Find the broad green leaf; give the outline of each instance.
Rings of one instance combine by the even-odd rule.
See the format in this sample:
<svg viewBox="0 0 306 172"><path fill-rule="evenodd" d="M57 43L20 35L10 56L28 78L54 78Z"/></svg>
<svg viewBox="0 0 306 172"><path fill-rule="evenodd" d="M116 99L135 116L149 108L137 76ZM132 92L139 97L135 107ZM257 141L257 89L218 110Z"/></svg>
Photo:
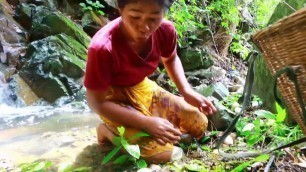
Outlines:
<svg viewBox="0 0 306 172"><path fill-rule="evenodd" d="M122 147L123 146L126 150L127 145L129 145L126 139L122 137L120 137Z"/></svg>
<svg viewBox="0 0 306 172"><path fill-rule="evenodd" d="M105 164L111 160L118 152L121 148L121 146L119 147L117 147L111 151L111 152L107 154L107 156L103 159L102 164Z"/></svg>
<svg viewBox="0 0 306 172"><path fill-rule="evenodd" d="M128 161L129 156L125 154L124 154L120 156L113 162L116 164L121 164L127 161Z"/></svg>
<svg viewBox="0 0 306 172"><path fill-rule="evenodd" d="M45 167L45 163L44 162L40 162L39 164L34 167L33 171L40 171L44 169Z"/></svg>
<svg viewBox="0 0 306 172"><path fill-rule="evenodd" d="M264 110L258 110L254 112L258 117L262 118L271 119L275 119L276 118L275 115L268 111Z"/></svg>
<svg viewBox="0 0 306 172"><path fill-rule="evenodd" d="M270 156L267 154L263 154L259 156L254 159L254 162L263 162L268 160Z"/></svg>
<svg viewBox="0 0 306 172"><path fill-rule="evenodd" d="M147 133L145 132L139 132L137 133L130 138L129 140L131 140L142 137L146 137L151 136Z"/></svg>
<svg viewBox="0 0 306 172"><path fill-rule="evenodd" d="M140 155L140 149L138 145L127 145L125 149L126 149L128 153L134 157L134 158L139 159Z"/></svg>
<svg viewBox="0 0 306 172"><path fill-rule="evenodd" d="M207 136L203 137L200 141L200 143L204 144L205 143L209 140L210 140L210 137Z"/></svg>
<svg viewBox="0 0 306 172"><path fill-rule="evenodd" d="M286 110L281 107L277 102L276 104L277 113L276 116L276 122L283 122L285 120L286 116Z"/></svg>
<svg viewBox="0 0 306 172"><path fill-rule="evenodd" d="M50 167L52 164L50 161L43 161L41 162L37 165L34 167L33 171L40 171L45 170L45 169Z"/></svg>
<svg viewBox="0 0 306 172"><path fill-rule="evenodd" d="M142 159L136 162L137 166L139 169L144 168L148 167L147 166L147 164L145 160Z"/></svg>
<svg viewBox="0 0 306 172"><path fill-rule="evenodd" d="M60 163L58 168L58 172L67 172L72 171L71 167L72 169L71 165L73 165L71 163L63 162L64 163Z"/></svg>
<svg viewBox="0 0 306 172"><path fill-rule="evenodd" d="M208 171L206 168L205 164L204 164L201 162L197 160L194 160L190 162L191 163L185 165L186 168L191 171L199 171L204 172Z"/></svg>
<svg viewBox="0 0 306 172"><path fill-rule="evenodd" d="M244 170L244 169L250 165L255 162L263 162L268 160L269 159L269 155L268 154L264 154L262 155L261 155L252 160L251 160L247 162L245 162L241 164L231 171L232 172L240 172Z"/></svg>
<svg viewBox="0 0 306 172"><path fill-rule="evenodd" d="M86 4L84 3L80 3L79 5L84 8L86 8Z"/></svg>
<svg viewBox="0 0 306 172"><path fill-rule="evenodd" d="M202 150L210 152L212 151L211 148L207 147L209 146L203 145L201 147Z"/></svg>
<svg viewBox="0 0 306 172"><path fill-rule="evenodd" d="M231 171L232 172L240 172L244 170L242 169L244 169L250 165L251 163L251 161L247 161L249 162L245 162L241 164Z"/></svg>
<svg viewBox="0 0 306 172"><path fill-rule="evenodd" d="M119 135L122 136L124 135L125 129L123 126L121 126L116 129L119 131Z"/></svg>
<svg viewBox="0 0 306 172"><path fill-rule="evenodd" d="M139 159L140 155L140 149L138 145L132 145L128 144L127 140L123 138L121 138L121 143L125 150L132 156L137 159Z"/></svg>
<svg viewBox="0 0 306 172"><path fill-rule="evenodd" d="M92 171L92 167L79 167L81 168L74 169L73 172L91 172Z"/></svg>
<svg viewBox="0 0 306 172"><path fill-rule="evenodd" d="M121 138L116 136L113 138L113 142L115 146L121 146Z"/></svg>
<svg viewBox="0 0 306 172"><path fill-rule="evenodd" d="M250 131L256 126L252 123L248 123L247 126L246 124L242 130L242 132L249 131Z"/></svg>

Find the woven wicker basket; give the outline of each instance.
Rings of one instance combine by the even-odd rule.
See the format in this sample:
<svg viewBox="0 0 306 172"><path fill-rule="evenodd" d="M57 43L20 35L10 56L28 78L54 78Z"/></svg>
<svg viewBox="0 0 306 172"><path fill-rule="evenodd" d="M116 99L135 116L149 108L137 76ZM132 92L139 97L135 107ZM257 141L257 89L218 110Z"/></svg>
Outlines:
<svg viewBox="0 0 306 172"><path fill-rule="evenodd" d="M270 70L273 75L279 70L284 67L289 66L298 66L297 76L302 98L305 103L306 101L306 8L304 8L277 22L271 26L257 33L252 37L253 41L261 50L263 54L268 66ZM306 126L303 120L302 110L298 102L296 93L294 85L284 73L278 80L277 84L279 89L292 116L300 126L305 136L306 134Z"/></svg>

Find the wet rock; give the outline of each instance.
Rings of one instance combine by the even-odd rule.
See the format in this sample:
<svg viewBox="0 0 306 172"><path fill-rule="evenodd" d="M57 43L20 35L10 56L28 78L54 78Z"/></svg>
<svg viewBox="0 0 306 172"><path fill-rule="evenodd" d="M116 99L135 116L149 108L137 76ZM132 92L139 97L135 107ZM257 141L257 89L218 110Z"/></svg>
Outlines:
<svg viewBox="0 0 306 172"><path fill-rule="evenodd" d="M241 77L237 76L234 78L234 83L241 85L244 85L245 81L246 80Z"/></svg>
<svg viewBox="0 0 306 172"><path fill-rule="evenodd" d="M84 32L82 28L67 17L65 15L55 11L53 11L45 7L41 6L37 7L36 11L33 17L32 27L30 31L30 36L31 40L37 40L45 38L49 36L64 33L70 36L76 40L80 43L85 47L89 46L90 39L88 35Z"/></svg>
<svg viewBox="0 0 306 172"><path fill-rule="evenodd" d="M21 4L16 6L14 16L13 16L16 21L27 30L31 30L32 16L35 12L36 5L32 4L29 4L23 3Z"/></svg>
<svg viewBox="0 0 306 172"><path fill-rule="evenodd" d="M233 145L234 141L232 137L229 135L225 138L225 139L223 143L227 145Z"/></svg>
<svg viewBox="0 0 306 172"><path fill-rule="evenodd" d="M209 121L208 130L223 130L227 128L233 120L235 116L235 113L230 110L221 104L219 103L215 103L219 101L214 101L214 103L215 106L217 110L217 112L216 114L212 116L208 116Z"/></svg>
<svg viewBox="0 0 306 172"><path fill-rule="evenodd" d="M189 71L201 68L203 69L207 69L213 65L213 61L211 55L204 50L203 49L199 50L195 49L187 48L185 49L181 49L180 53L179 51L179 56L182 62L183 67L185 71Z"/></svg>
<svg viewBox="0 0 306 172"><path fill-rule="evenodd" d="M100 15L98 15L92 11L89 11L85 13L82 18L82 26L84 30L88 35L92 37L95 33L109 22L110 21L106 18Z"/></svg>
<svg viewBox="0 0 306 172"><path fill-rule="evenodd" d="M189 76L187 79L187 80L192 86L196 86L201 84L201 82L199 78L193 76Z"/></svg>
<svg viewBox="0 0 306 172"><path fill-rule="evenodd" d="M20 72L20 75L24 80L32 89L38 97L43 98L49 102L53 102L60 97L65 96L71 96L77 92L82 88L82 83L79 79L84 75L86 54L86 48L78 42L72 38L64 34L59 34L61 35L51 36L46 38L42 40L36 41L31 43L28 49L28 51L24 58L29 59L27 63L23 67Z"/></svg>
<svg viewBox="0 0 306 172"><path fill-rule="evenodd" d="M197 92L198 92L207 97L208 96L212 96L218 99L218 100L222 100L229 95L229 92L225 85L220 82L217 82L205 87L206 86L202 86L196 87Z"/></svg>
<svg viewBox="0 0 306 172"><path fill-rule="evenodd" d="M190 71L185 72L186 77L187 76L191 76L196 77L200 79L209 79L213 77L213 75L211 69L198 69L200 70Z"/></svg>
<svg viewBox="0 0 306 172"><path fill-rule="evenodd" d="M27 3L29 4L33 4L39 6L44 6L49 8L53 10L57 10L59 6L59 2L56 0L28 0Z"/></svg>
<svg viewBox="0 0 306 172"><path fill-rule="evenodd" d="M5 1L0 1L0 31L1 29L0 36L0 48L1 62L11 66L17 66L18 64L18 59L21 52L23 52L26 47L26 41L27 43L26 36L27 35L23 30L23 28L12 18L13 11L10 5Z"/></svg>
<svg viewBox="0 0 306 172"><path fill-rule="evenodd" d="M225 78L226 73L227 74L226 70L223 69L219 67L213 66L212 65L211 69L213 77L217 78L221 78L221 79Z"/></svg>
<svg viewBox="0 0 306 172"><path fill-rule="evenodd" d="M230 92L235 92L242 93L244 88L242 85L231 85L233 86L228 86L229 93Z"/></svg>

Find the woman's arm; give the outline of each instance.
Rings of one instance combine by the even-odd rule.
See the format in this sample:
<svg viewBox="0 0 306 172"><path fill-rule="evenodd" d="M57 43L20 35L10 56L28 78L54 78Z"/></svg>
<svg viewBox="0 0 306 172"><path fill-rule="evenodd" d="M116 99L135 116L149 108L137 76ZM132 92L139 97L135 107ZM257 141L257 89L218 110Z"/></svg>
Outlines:
<svg viewBox="0 0 306 172"><path fill-rule="evenodd" d="M185 76L183 67L179 58L175 52L171 57L167 58L162 58L162 61L167 71L167 72L172 80L176 85L181 95L184 97L185 101L194 106L198 108L202 112L206 112L207 115L211 115L217 111L213 104L203 96L200 94L194 91L190 86Z"/></svg>
<svg viewBox="0 0 306 172"><path fill-rule="evenodd" d="M98 91L87 89L87 100L88 104L93 111L98 114L103 116L108 119L112 121L123 125L127 127L131 127L139 129L147 132L156 139L159 143L163 144L167 143L175 143L180 140L180 136L181 134L179 130L174 128L174 127L169 121L162 118L145 116L136 110L130 110L117 104L107 100L105 100L106 94L107 91Z"/></svg>

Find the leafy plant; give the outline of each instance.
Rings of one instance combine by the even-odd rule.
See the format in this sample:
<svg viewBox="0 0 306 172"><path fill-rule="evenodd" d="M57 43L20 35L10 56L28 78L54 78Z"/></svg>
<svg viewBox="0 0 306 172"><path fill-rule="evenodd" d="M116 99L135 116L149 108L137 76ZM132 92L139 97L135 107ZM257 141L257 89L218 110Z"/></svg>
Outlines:
<svg viewBox="0 0 306 172"><path fill-rule="evenodd" d="M166 17L172 21L173 21L179 37L178 42L180 47L187 47L190 43L192 43L187 40L190 39L194 40L198 39L194 31L197 29L204 29L205 27L201 22L196 16L202 16L201 14L206 11L198 7L197 2L196 0L178 0L173 3L170 9L170 12Z"/></svg>
<svg viewBox="0 0 306 172"><path fill-rule="evenodd" d="M233 23L237 25L241 19L239 14L238 5L236 4L236 0L213 0L207 8L212 16L220 19L221 21L221 25L226 28L229 28L230 23Z"/></svg>
<svg viewBox="0 0 306 172"><path fill-rule="evenodd" d="M282 0L254 0L250 6L249 8L254 17L255 21L259 28L264 28L267 24L276 7L281 1Z"/></svg>
<svg viewBox="0 0 306 172"><path fill-rule="evenodd" d="M20 167L21 172L39 172L50 171L52 164L52 162L48 161L37 161L30 163L22 164Z"/></svg>
<svg viewBox="0 0 306 172"><path fill-rule="evenodd" d="M250 35L249 33L245 33L243 34L238 31L238 32L233 35L233 40L230 46L230 50L235 53L239 54L242 59L245 60L247 56L248 56L252 49L253 49L251 44L248 42Z"/></svg>
<svg viewBox="0 0 306 172"><path fill-rule="evenodd" d="M265 110L258 110L254 112L256 119L246 118L239 120L236 126L236 129L239 135L244 136L246 141L248 145L252 146L259 143L263 144L266 140L270 145L277 146L281 143L283 143L291 141L301 137L302 135L301 131L298 126L294 127L291 127L284 124L284 121L286 117L286 110L282 108L277 104L276 105L277 109L277 113L275 114Z"/></svg>
<svg viewBox="0 0 306 172"><path fill-rule="evenodd" d="M269 159L269 155L268 154L265 154L261 155L252 160L245 162L235 168L236 169L231 170L231 172L239 172L243 171L246 167L250 166L252 163L257 162L265 162Z"/></svg>
<svg viewBox="0 0 306 172"><path fill-rule="evenodd" d="M116 147L110 152L108 153L104 159L103 158L102 164L106 164L107 163L113 158L114 158L117 153L123 148L127 151L128 154L125 154L120 156L114 160L114 163L117 164L122 164L127 161L131 161L136 164L138 168L144 168L147 166L146 162L142 159L140 159L140 150L138 145L130 145L126 139L124 138L125 128L122 126L117 128L119 132L119 136L116 136L114 139L114 143ZM128 140L132 140L141 137L146 137L150 135L144 132L140 132L138 133L137 133Z"/></svg>
<svg viewBox="0 0 306 172"><path fill-rule="evenodd" d="M238 101L241 95L240 93L233 93L235 94L231 94L224 98L221 102L223 105L230 109L232 109L232 107L234 103L238 103Z"/></svg>
<svg viewBox="0 0 306 172"><path fill-rule="evenodd" d="M86 3L81 3L79 4L85 12L86 11L93 11L101 15L102 15L106 14L101 10L105 7L104 5L99 2L101 1L96 0L95 2L90 0L86 0Z"/></svg>
<svg viewBox="0 0 306 172"><path fill-rule="evenodd" d="M22 164L21 164L18 170L16 171L27 172L45 172L50 171L67 172L87 172L91 171L91 167L84 167L74 168L69 164L65 163L61 163L57 169L51 161L36 161L28 163Z"/></svg>

